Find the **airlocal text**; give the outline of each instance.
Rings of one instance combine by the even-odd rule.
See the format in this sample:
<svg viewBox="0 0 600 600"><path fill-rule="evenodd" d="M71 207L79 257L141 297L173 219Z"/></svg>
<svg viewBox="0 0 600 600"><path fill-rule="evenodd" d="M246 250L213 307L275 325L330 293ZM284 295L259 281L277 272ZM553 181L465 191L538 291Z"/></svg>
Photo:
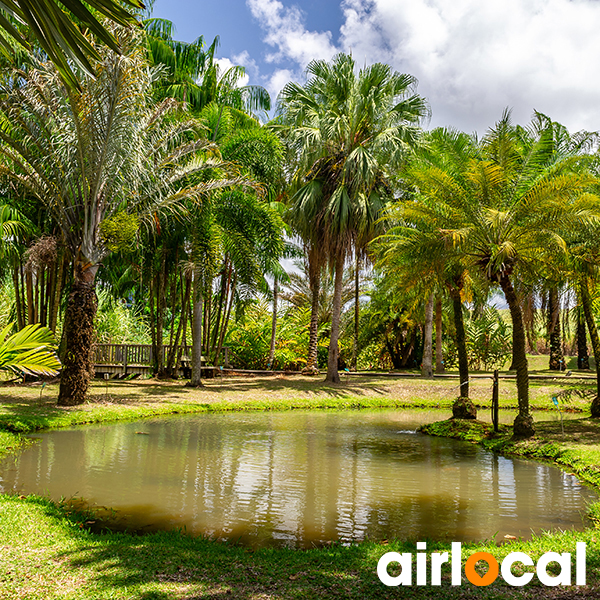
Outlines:
<svg viewBox="0 0 600 600"><path fill-rule="evenodd" d="M507 584L518 587L528 584L535 575L531 571L516 575L512 571L512 566L517 563L531 567L535 563L525 552L511 552L499 564L494 556L486 552L477 552L469 557L465 564L464 573L468 581L477 586L487 586L494 582L500 574ZM430 577L427 572L427 554L423 552L416 552L416 586L430 585L440 587L442 564L450 563L452 586L458 586L462 584L461 553L461 542L452 542L450 556L448 552L439 553L435 552L430 555ZM385 586L413 586L413 555L409 553L388 552L380 558L377 568L378 577ZM540 557L536 565L536 575L540 582L545 586L572 585L571 570L571 553L547 552ZM575 585L586 585L586 543L577 541L575 556ZM389 576L388 567L391 563L398 563L402 569L398 576ZM474 567L480 561L487 563L488 567L484 575L478 574ZM550 563L558 563L561 571L556 575L547 573L547 568ZM417 542L417 550L426 550L426 542Z"/></svg>

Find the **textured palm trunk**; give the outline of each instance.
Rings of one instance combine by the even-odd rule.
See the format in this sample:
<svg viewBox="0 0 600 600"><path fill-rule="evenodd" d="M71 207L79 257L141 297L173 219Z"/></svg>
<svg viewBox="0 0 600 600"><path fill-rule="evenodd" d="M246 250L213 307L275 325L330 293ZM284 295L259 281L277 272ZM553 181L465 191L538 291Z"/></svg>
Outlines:
<svg viewBox="0 0 600 600"><path fill-rule="evenodd" d="M581 302L584 313L587 326L589 331L596 368L597 380L597 389L596 396L592 402L591 407L591 416L594 418L600 418L600 339L592 310L592 302L589 291L588 282L585 278L580 284L580 292Z"/></svg>
<svg viewBox="0 0 600 600"><path fill-rule="evenodd" d="M434 296L432 292L427 299L425 311L424 340L424 344L423 357L421 369L422 375L427 378L433 378L433 322Z"/></svg>
<svg viewBox="0 0 600 600"><path fill-rule="evenodd" d="M277 320L278 289L278 282L276 276L273 285L273 305L272 320L271 335L268 362L267 368L271 370L273 363L274 359L276 338Z"/></svg>
<svg viewBox="0 0 600 600"><path fill-rule="evenodd" d="M90 266L89 262L79 257L75 260L73 281L66 308L64 327L66 345L60 379L59 394L57 404L61 406L70 406L82 404L85 400L93 370L92 355L95 338L94 321L97 310L97 299L95 291L95 276L99 266Z"/></svg>
<svg viewBox="0 0 600 600"><path fill-rule="evenodd" d="M469 370L463 314L463 310L460 288L454 286L450 288L450 294L453 306L453 311L459 367L459 391L458 398L453 402L453 418L472 419L476 419L476 409L469 398Z"/></svg>
<svg viewBox="0 0 600 600"><path fill-rule="evenodd" d="M356 253L354 291L354 334L353 343L352 366L355 371L357 370L358 343L360 310L359 304L360 288L359 284L360 266L360 260L358 250Z"/></svg>
<svg viewBox="0 0 600 600"><path fill-rule="evenodd" d="M587 334L585 316L582 307L578 306L576 309L577 313L577 349L578 353L577 364L577 368L583 370L589 369L589 356L587 342Z"/></svg>
<svg viewBox="0 0 600 600"><path fill-rule="evenodd" d="M547 327L548 331L550 351L549 366L549 370L563 370L564 358L562 350L562 342L560 318L560 307L558 289L554 287L550 289L548 299L548 322Z"/></svg>
<svg viewBox="0 0 600 600"><path fill-rule="evenodd" d="M195 274L193 288L192 317L192 354L191 358L192 368L191 379L187 386L194 387L199 387L203 385L201 379L202 357L202 332L203 310L203 296L201 288L200 278Z"/></svg>
<svg viewBox="0 0 600 600"><path fill-rule="evenodd" d="M338 364L339 350L338 345L340 324L343 276L344 256L340 252L336 258L335 269L334 291L332 313L331 333L330 340L328 358L328 367L326 381L333 383L339 383L340 379L338 371Z"/></svg>
<svg viewBox="0 0 600 600"><path fill-rule="evenodd" d="M444 365L442 343L442 302L441 297L438 297L435 306L435 320L436 342L435 352L436 358L436 373L444 373L445 370Z"/></svg>
<svg viewBox="0 0 600 600"><path fill-rule="evenodd" d="M321 278L320 269L313 264L309 264L309 284L311 292L311 316L309 330L309 338L307 362L306 366L303 372L310 374L316 374L319 372L318 365L318 334L319 302Z"/></svg>
<svg viewBox="0 0 600 600"><path fill-rule="evenodd" d="M507 273L503 273L499 278L499 282L504 294L510 310L513 329L513 361L516 372L516 378L519 413L514 422L513 431L515 437L533 437L535 431L529 405L529 385L528 366L526 354L526 339L521 306L519 300Z"/></svg>
<svg viewBox="0 0 600 600"><path fill-rule="evenodd" d="M229 290L229 283L227 291L229 295L225 297L226 305L226 310L222 325L217 347L214 356L215 365L220 361L219 357L223 348L224 341L230 319L232 308L234 303L237 283L237 275L235 273ZM229 367L225 364L222 366ZM224 359L224 363L227 363Z"/></svg>

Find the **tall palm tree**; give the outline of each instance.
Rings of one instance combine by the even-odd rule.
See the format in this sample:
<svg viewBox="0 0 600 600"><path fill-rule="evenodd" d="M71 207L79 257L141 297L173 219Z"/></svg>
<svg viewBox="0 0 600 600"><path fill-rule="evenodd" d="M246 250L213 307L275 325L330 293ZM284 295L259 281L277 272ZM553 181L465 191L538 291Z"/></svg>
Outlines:
<svg viewBox="0 0 600 600"><path fill-rule="evenodd" d="M179 121L172 116L179 109L173 100L156 105L149 100L152 74L147 65L139 33L121 28L116 35L125 55L116 55L109 49L98 47L102 60L95 64L96 80L80 73L80 90L68 89L51 64L40 64L26 72L15 73L14 85L5 89L0 104L0 152L6 159L0 173L38 199L52 215L73 261L73 281L65 315L66 350L58 403L65 405L82 403L88 388L96 308L95 279L103 258L122 244L130 243L140 227L151 227L160 211L179 211L184 199L198 199L210 191L232 183L203 175L224 166L215 147L201 136L201 129L195 121Z"/></svg>
<svg viewBox="0 0 600 600"><path fill-rule="evenodd" d="M339 54L330 62L313 60L307 67L308 81L304 86L288 83L281 92L279 109L284 123L288 127L287 138L299 157L298 168L294 175L296 191L290 203L294 222L304 224L299 231L314 247L322 247L335 279L328 367L326 381L339 382L338 363L338 341L340 329L341 297L344 265L355 239L369 229L368 223L376 223L385 204L392 196L389 175L409 150L416 146L420 136L419 121L427 112L424 99L413 92L416 82L413 77L395 72L387 65L377 63L357 71L351 55Z"/></svg>

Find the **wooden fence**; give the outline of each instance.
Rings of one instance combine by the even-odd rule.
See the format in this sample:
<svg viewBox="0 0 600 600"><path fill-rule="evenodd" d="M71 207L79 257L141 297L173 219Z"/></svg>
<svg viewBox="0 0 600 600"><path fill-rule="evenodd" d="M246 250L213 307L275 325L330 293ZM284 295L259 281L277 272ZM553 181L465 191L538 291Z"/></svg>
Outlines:
<svg viewBox="0 0 600 600"><path fill-rule="evenodd" d="M133 344L95 344L94 349L94 363L96 374L109 374L109 376L122 376L134 374L147 374L151 372L154 364L153 346L149 345ZM176 349L176 365L177 371L180 376L186 375L191 368L191 346L185 345L179 345ZM228 367L229 356L228 347L223 347L221 353L223 366ZM163 348L163 364L167 363L168 356L173 346L166 344Z"/></svg>

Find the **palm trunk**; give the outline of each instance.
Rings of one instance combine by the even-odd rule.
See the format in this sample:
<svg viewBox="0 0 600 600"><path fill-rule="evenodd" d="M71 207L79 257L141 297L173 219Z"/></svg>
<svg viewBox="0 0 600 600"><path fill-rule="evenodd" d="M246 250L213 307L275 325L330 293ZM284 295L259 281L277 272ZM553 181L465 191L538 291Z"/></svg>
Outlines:
<svg viewBox="0 0 600 600"><path fill-rule="evenodd" d="M203 385L201 379L202 357L202 331L203 309L203 296L201 288L200 277L195 273L193 288L193 308L192 331L192 357L191 355L192 368L191 381L187 384L192 387L199 387Z"/></svg>
<svg viewBox="0 0 600 600"><path fill-rule="evenodd" d="M589 291L588 283L587 279L583 279L580 283L580 290L581 302L583 309L587 326L589 331L596 368L597 380L597 389L596 396L592 402L591 407L591 416L594 418L600 418L600 339L594 317L592 311L592 303Z"/></svg>
<svg viewBox="0 0 600 600"><path fill-rule="evenodd" d="M444 373L445 370L444 365L442 343L442 301L441 297L438 297L435 306L435 320L436 342L436 347L435 351L436 357L436 373Z"/></svg>
<svg viewBox="0 0 600 600"><path fill-rule="evenodd" d="M450 293L453 305L453 312L456 335L456 339L459 367L459 391L458 398L454 401L452 409L454 418L465 419L475 419L477 415L475 407L469 398L469 371L465 329L464 330L463 310L460 287L451 286Z"/></svg>
<svg viewBox="0 0 600 600"><path fill-rule="evenodd" d="M338 345L340 325L344 260L344 253L338 252L335 264L335 275L331 330L328 358L328 367L326 381L333 383L339 383L340 379L338 371L338 364L339 350Z"/></svg>
<svg viewBox="0 0 600 600"><path fill-rule="evenodd" d="M577 315L577 349L578 353L577 364L577 368L581 370L589 370L589 357L587 343L587 336L585 316L581 305L576 307Z"/></svg>
<svg viewBox="0 0 600 600"><path fill-rule="evenodd" d="M321 279L321 272L320 267L314 264L314 259L309 265L309 284L311 292L311 316L309 330L309 338L307 362L304 372L308 374L316 374L319 372L318 365L318 330L319 308L319 302ZM311 258L309 254L309 262Z"/></svg>
<svg viewBox="0 0 600 600"><path fill-rule="evenodd" d="M232 308L234 303L237 281L237 274L234 274L231 284L231 288L229 291L229 283L227 292L230 296L226 296L225 300L227 304L225 314L222 325L217 347L214 356L216 365L219 356L222 350L231 314Z"/></svg>
<svg viewBox="0 0 600 600"><path fill-rule="evenodd" d="M97 309L97 301L94 282L98 266L89 267L89 262L81 257L77 257L74 267L74 276L71 291L68 299L64 325L66 344L66 349L61 373L59 394L57 404L61 406L81 405L85 401L90 379L93 375L92 353L94 341L94 321Z"/></svg>
<svg viewBox="0 0 600 600"><path fill-rule="evenodd" d="M355 298L354 307L354 336L353 343L352 366L355 372L357 369L358 344L359 328L359 320L360 314L359 299L360 291L359 286L360 264L360 257L357 249L356 253L355 268L355 285L354 294Z"/></svg>
<svg viewBox="0 0 600 600"><path fill-rule="evenodd" d="M422 375L427 378L433 378L433 321L434 295L432 292L428 298L425 310L424 343L423 357L421 369Z"/></svg>
<svg viewBox="0 0 600 600"><path fill-rule="evenodd" d="M277 277L275 277L273 285L273 302L272 323L270 345L268 361L267 369L271 369L273 364L274 359L276 338L277 318L278 287Z"/></svg>
<svg viewBox="0 0 600 600"><path fill-rule="evenodd" d="M514 422L513 431L515 437L532 437L535 433L533 422L529 406L529 385L528 366L526 354L526 339L522 311L518 298L507 273L503 273L499 278L499 282L504 294L510 310L513 329L513 361L515 366L519 413Z"/></svg>
<svg viewBox="0 0 600 600"><path fill-rule="evenodd" d="M557 287L552 287L549 292L548 301L548 332L550 349L549 370L563 370L564 358L562 350L562 342L560 318L560 307L558 291Z"/></svg>

